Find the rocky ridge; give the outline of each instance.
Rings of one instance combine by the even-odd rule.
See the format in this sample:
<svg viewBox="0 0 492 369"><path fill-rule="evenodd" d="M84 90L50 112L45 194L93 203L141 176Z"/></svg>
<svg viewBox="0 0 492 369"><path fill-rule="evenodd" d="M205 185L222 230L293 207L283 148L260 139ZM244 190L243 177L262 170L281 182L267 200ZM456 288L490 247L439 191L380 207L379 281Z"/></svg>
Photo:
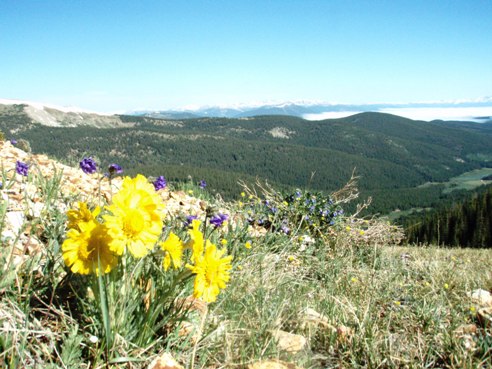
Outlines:
<svg viewBox="0 0 492 369"><path fill-rule="evenodd" d="M49 221L54 207L59 213L64 213L77 201L85 201L96 205L102 198L107 202L120 187L122 182L122 177L117 177L111 180L98 173L90 175L84 173L81 169L68 166L41 154L30 154L14 146L8 141L0 142L0 168L2 175L0 192L1 200L0 207L1 241L2 246L13 246L13 262L17 265L21 263L36 252L43 252L45 248L43 234L45 226L44 222ZM165 203L167 216L172 217L183 213L204 216L206 205L203 201L188 195L182 191L171 191L164 189L159 192ZM30 180L16 171L17 162L26 163L29 167ZM50 188L55 188L59 180L59 189L58 193L47 194Z"/></svg>

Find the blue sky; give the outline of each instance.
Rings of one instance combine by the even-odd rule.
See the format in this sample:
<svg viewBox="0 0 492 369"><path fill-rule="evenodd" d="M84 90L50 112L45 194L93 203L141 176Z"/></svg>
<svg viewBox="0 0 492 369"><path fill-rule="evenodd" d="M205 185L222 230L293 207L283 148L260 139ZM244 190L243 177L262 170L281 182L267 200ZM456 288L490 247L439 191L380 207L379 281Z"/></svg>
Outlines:
<svg viewBox="0 0 492 369"><path fill-rule="evenodd" d="M221 105L267 101L304 100L344 103L399 102L473 99L492 95L492 0L439 1L435 0L381 1L281 0L175 1L33 0L0 0L0 98L29 100L66 106L70 105L101 112L124 111L135 109L165 109L196 105Z"/></svg>

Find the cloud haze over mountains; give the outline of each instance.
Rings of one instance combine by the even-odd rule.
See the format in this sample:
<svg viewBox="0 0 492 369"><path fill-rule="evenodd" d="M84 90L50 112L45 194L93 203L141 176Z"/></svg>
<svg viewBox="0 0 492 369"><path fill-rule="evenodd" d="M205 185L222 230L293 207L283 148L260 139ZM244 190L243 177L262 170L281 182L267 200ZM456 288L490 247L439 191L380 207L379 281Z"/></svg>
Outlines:
<svg viewBox="0 0 492 369"><path fill-rule="evenodd" d="M425 102L393 104L389 103L357 104L347 104L312 102L303 100L282 102L283 103L263 103L188 107L168 110L148 109L126 112L126 114L147 116L156 118L179 119L206 117L242 118L263 115L287 115L301 117L307 120L318 120L340 118L364 112L378 112L396 115L415 120L431 121L436 120L449 120L483 122L492 121L492 96L473 100L446 102ZM24 104L39 110L46 108L53 109L64 112L106 115L114 115L110 113L97 113L74 107L66 107L43 103L20 100L0 99L0 105Z"/></svg>
<svg viewBox="0 0 492 369"><path fill-rule="evenodd" d="M218 117L236 118L263 115L288 115L301 117L308 120L319 120L344 117L367 111L393 114L416 120L430 121L435 120L451 120L483 122L492 120L492 96L475 100L448 102L427 102L392 104L379 103L369 104L338 104L303 101L286 102L274 104L261 104L199 107L170 110L144 110L132 112L133 114L167 118Z"/></svg>

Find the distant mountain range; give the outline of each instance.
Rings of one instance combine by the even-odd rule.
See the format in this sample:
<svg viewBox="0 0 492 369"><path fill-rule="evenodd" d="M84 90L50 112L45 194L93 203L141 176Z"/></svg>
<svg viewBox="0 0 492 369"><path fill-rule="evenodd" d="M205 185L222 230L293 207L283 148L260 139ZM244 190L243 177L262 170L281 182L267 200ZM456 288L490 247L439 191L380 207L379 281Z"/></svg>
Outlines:
<svg viewBox="0 0 492 369"><path fill-rule="evenodd" d="M492 121L492 96L473 100L425 102L393 104L384 103L364 104L339 104L314 102L301 100L276 103L241 104L222 106L208 106L167 110L144 110L128 111L125 115L143 116L152 118L171 119L191 119L208 117L229 118L240 118L267 115L282 115L299 117L308 120L319 120L341 118L364 112L374 112L387 113L415 120L431 121L436 120L485 122ZM23 105L27 114L40 123L47 125L60 125L64 126L87 125L116 126L121 124L116 114L97 113L74 107L64 107L28 101L3 99L0 98L0 107L5 110L12 106ZM111 116L115 118L101 118Z"/></svg>
<svg viewBox="0 0 492 369"><path fill-rule="evenodd" d="M170 110L159 110L155 111L145 110L131 112L131 114L156 118L177 119L189 119L203 117L213 117L236 118L266 115L286 115L300 117L310 120L320 120L330 118L339 118L363 112L378 112L389 113L413 119L428 120L454 120L484 122L492 120L492 97L470 101L440 102L405 103L401 104L338 104L301 102L286 102L278 104L270 104L249 106L243 105L222 107L218 106L208 106L188 109Z"/></svg>

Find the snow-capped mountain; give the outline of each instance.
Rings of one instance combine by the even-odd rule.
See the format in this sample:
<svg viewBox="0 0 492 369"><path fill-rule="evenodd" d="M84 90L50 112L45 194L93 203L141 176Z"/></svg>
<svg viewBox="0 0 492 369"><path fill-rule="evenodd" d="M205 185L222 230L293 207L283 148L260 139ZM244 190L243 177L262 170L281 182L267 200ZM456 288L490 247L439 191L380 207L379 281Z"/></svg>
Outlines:
<svg viewBox="0 0 492 369"><path fill-rule="evenodd" d="M202 117L223 117L234 118L264 115L288 115L301 117L310 120L317 120L342 117L368 111L383 112L420 120L468 120L481 122L492 120L492 97L485 97L474 100L448 101L404 103L343 104L302 101L285 102L273 104L261 104L226 106L209 106L178 109L172 110L144 111L132 112L132 114L155 117L180 119Z"/></svg>

